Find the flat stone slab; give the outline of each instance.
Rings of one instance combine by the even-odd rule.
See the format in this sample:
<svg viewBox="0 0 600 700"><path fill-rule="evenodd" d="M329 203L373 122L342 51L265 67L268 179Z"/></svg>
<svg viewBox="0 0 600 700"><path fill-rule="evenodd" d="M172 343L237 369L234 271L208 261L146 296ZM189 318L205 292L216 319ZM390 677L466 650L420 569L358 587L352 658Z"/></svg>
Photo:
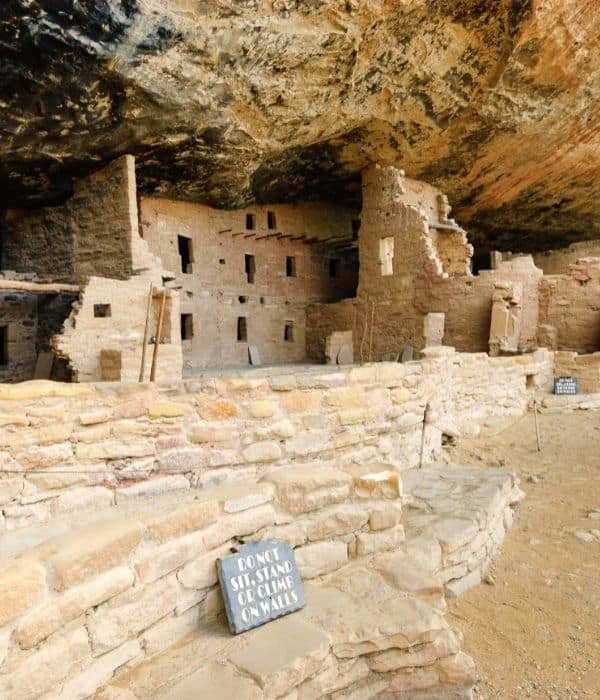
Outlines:
<svg viewBox="0 0 600 700"><path fill-rule="evenodd" d="M293 550L288 543L274 540L265 540L245 544L237 554L218 560L217 568L227 616L231 631L237 634L261 625L300 609L305 605L304 589L297 567Z"/></svg>
<svg viewBox="0 0 600 700"><path fill-rule="evenodd" d="M247 645L242 649L233 653L229 658L230 662L254 679L265 692L265 697L278 698L289 692L297 685L316 672L329 652L330 638L324 630L300 618L295 617L282 619L270 625L250 633Z"/></svg>

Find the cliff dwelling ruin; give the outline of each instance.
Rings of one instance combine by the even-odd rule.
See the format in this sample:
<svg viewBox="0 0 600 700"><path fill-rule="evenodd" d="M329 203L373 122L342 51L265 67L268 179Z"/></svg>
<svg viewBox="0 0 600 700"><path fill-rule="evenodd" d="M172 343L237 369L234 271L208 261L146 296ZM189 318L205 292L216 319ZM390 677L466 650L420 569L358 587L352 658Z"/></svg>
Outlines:
<svg viewBox="0 0 600 700"><path fill-rule="evenodd" d="M600 11L591 0L440 2L109 0L91 3L14 0L0 12L0 700L405 700L592 699L599 695L598 620L600 333L599 119Z"/></svg>

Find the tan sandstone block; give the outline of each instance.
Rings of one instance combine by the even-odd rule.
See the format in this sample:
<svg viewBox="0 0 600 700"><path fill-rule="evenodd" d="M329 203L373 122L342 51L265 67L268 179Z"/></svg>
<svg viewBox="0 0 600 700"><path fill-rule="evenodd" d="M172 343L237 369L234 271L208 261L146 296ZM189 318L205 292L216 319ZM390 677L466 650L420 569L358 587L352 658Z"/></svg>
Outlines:
<svg viewBox="0 0 600 700"><path fill-rule="evenodd" d="M148 415L151 419L160 418L166 418L177 417L185 415L191 411L191 406L187 404L167 401L151 402L147 406Z"/></svg>
<svg viewBox="0 0 600 700"><path fill-rule="evenodd" d="M377 375L377 368L374 364L369 366L355 367L350 370L349 379L352 383L360 383L369 384L375 382Z"/></svg>
<svg viewBox="0 0 600 700"><path fill-rule="evenodd" d="M81 672L76 675L64 684L61 691L55 700L87 700L98 689L109 681L113 675L114 671L142 654L139 641L134 639L103 655L94 661ZM120 699L127 700L127 695Z"/></svg>
<svg viewBox="0 0 600 700"><path fill-rule="evenodd" d="M259 442L249 445L243 452L245 460L249 462L260 462L275 461L281 458L282 452L278 443L266 441L264 442Z"/></svg>
<svg viewBox="0 0 600 700"><path fill-rule="evenodd" d="M240 435L239 430L231 428L200 426L194 426L189 430L188 435L190 442L195 443L229 442L238 439Z"/></svg>
<svg viewBox="0 0 600 700"><path fill-rule="evenodd" d="M364 389L354 386L352 387L341 387L330 389L326 395L326 401L328 405L342 409L361 408L367 405L366 395Z"/></svg>
<svg viewBox="0 0 600 700"><path fill-rule="evenodd" d="M99 656L121 645L129 638L138 634L174 610L182 591L175 577L167 577L144 587L140 591L133 589L114 600L99 606L95 612L88 616L88 628L92 644L94 656Z"/></svg>
<svg viewBox="0 0 600 700"><path fill-rule="evenodd" d="M23 649L29 649L69 622L84 614L86 610L96 606L132 586L134 581L134 575L132 569L121 567L109 571L89 582L73 587L63 594L49 600L31 612L22 619L16 629L14 635L15 639Z"/></svg>
<svg viewBox="0 0 600 700"><path fill-rule="evenodd" d="M186 588L195 589L202 589L210 587L217 583L218 579L216 563L218 558L223 558L231 553L231 542L224 545L209 552L202 554L186 564L177 574L177 578Z"/></svg>
<svg viewBox="0 0 600 700"><path fill-rule="evenodd" d="M398 547L405 539L405 533L402 525L398 525L392 529L369 533L361 533L356 536L356 552L358 556L362 556L383 551L392 550Z"/></svg>
<svg viewBox="0 0 600 700"><path fill-rule="evenodd" d="M283 395L281 402L282 408L289 413L305 413L317 410L320 408L322 393L317 391L309 391L295 390Z"/></svg>
<svg viewBox="0 0 600 700"><path fill-rule="evenodd" d="M142 537L142 527L136 521L115 519L90 525L75 532L63 535L41 545L35 550L40 554L46 554L48 563L54 571L56 590L63 590L117 565L138 545Z"/></svg>
<svg viewBox="0 0 600 700"><path fill-rule="evenodd" d="M192 673L162 696L160 700L200 700L198 690L202 688L202 698L214 700L263 700L265 696L263 692L253 680L245 675L241 675L231 664L218 661L211 661Z"/></svg>
<svg viewBox="0 0 600 700"><path fill-rule="evenodd" d="M353 487L355 496L359 498L378 499L390 499L401 498L402 494L401 478L400 474L392 464L370 464L345 467L345 471L349 473L353 480Z"/></svg>
<svg viewBox="0 0 600 700"><path fill-rule="evenodd" d="M381 418L381 409L372 407L365 407L359 408L338 409L338 418L341 425L354 425L373 421Z"/></svg>
<svg viewBox="0 0 600 700"><path fill-rule="evenodd" d="M369 514L367 509L358 505L348 504L346 505L336 506L328 512L324 514L319 513L309 525L307 531L308 539L312 541L326 539L355 532L364 526L369 518Z"/></svg>
<svg viewBox="0 0 600 700"><path fill-rule="evenodd" d="M10 564L0 575L0 627L21 615L42 600L47 594L45 570L38 564L34 562L17 562Z"/></svg>
<svg viewBox="0 0 600 700"><path fill-rule="evenodd" d="M196 531L175 539L170 540L164 544L153 549L145 551L137 556L134 562L135 569L140 580L146 583L151 582L175 570L205 550L204 532Z"/></svg>
<svg viewBox="0 0 600 700"><path fill-rule="evenodd" d="M377 505L372 508L369 523L370 529L375 531L388 529L397 525L400 521L402 510L401 503L388 502Z"/></svg>
<svg viewBox="0 0 600 700"><path fill-rule="evenodd" d="M279 502L291 513L296 514L312 511L329 504L346 500L350 494L351 477L342 471L324 467L299 467L297 468L283 469L267 474L264 480L275 485Z"/></svg>
<svg viewBox="0 0 600 700"><path fill-rule="evenodd" d="M60 463L68 462L73 457L73 449L71 443L61 443L52 445L40 446L34 445L25 452L16 456L20 461L25 462L30 468L44 468L53 466Z"/></svg>
<svg viewBox="0 0 600 700"><path fill-rule="evenodd" d="M402 381L405 376L406 372L404 365L400 363L379 363L377 366L377 376L378 382L387 387L398 386Z"/></svg>
<svg viewBox="0 0 600 700"><path fill-rule="evenodd" d="M151 456L156 453L156 448L153 442L148 440L123 440L108 440L102 443L94 444L79 443L76 447L76 457L79 459L123 459L133 457L140 457Z"/></svg>
<svg viewBox="0 0 600 700"><path fill-rule="evenodd" d="M181 536L199 529L208 524L216 521L219 516L220 510L219 501L214 499L198 502L193 502L189 504L179 504L165 512L152 512L141 519L152 537L157 542L162 543L170 539Z"/></svg>
<svg viewBox="0 0 600 700"><path fill-rule="evenodd" d="M99 509L111 506L114 502L114 494L112 490L104 487L97 486L95 487L84 487L72 489L65 493L60 495L51 505L51 510L54 515L76 510L89 509Z"/></svg>
<svg viewBox="0 0 600 700"><path fill-rule="evenodd" d="M95 391L94 387L89 385L60 382L56 382L47 380L32 380L16 384L4 384L0 385L0 400L11 399L19 399L17 400L44 398L45 397L69 397L89 394Z"/></svg>
<svg viewBox="0 0 600 700"><path fill-rule="evenodd" d="M317 671L329 652L330 640L327 634L321 629L297 616L288 616L275 621L248 634L249 642L246 647L230 655L230 662L254 679L263 690L265 699L278 698L290 692L298 685ZM282 639L286 640L284 644L280 643Z"/></svg>
<svg viewBox="0 0 600 700"><path fill-rule="evenodd" d="M460 651L456 654L442 659L438 662L438 669L440 680L451 685L458 685L471 686L477 682L478 678L477 670L473 659L464 652Z"/></svg>
<svg viewBox="0 0 600 700"><path fill-rule="evenodd" d="M263 505L232 514L223 516L215 523L204 529L204 551L212 549L235 537L241 537L253 534L262 528L273 525L276 519L276 513L272 505Z"/></svg>
<svg viewBox="0 0 600 700"><path fill-rule="evenodd" d="M336 541L329 542L318 542L313 544L309 544L298 548L294 551L298 568L301 575L304 579L310 579L336 570L345 565L348 561L348 546L344 542Z"/></svg>
<svg viewBox="0 0 600 700"><path fill-rule="evenodd" d="M19 657L11 667L6 669L6 675L0 676L0 697L12 700L36 700L43 697L59 688L62 681L80 669L82 662L90 656L90 649L88 637L85 628L80 627L73 632L66 634L59 633L33 653Z"/></svg>
<svg viewBox="0 0 600 700"><path fill-rule="evenodd" d="M199 398L197 411L202 418L206 420L213 420L233 418L238 415L238 407L236 403L225 399L218 399L214 400L202 398Z"/></svg>
<svg viewBox="0 0 600 700"><path fill-rule="evenodd" d="M23 489L23 477L9 477L0 480L0 506L8 503L19 494L20 494Z"/></svg>
<svg viewBox="0 0 600 700"><path fill-rule="evenodd" d="M363 427L359 426L345 431L343 433L339 433L334 436L334 444L337 450L352 445L357 444L365 438L365 432Z"/></svg>
<svg viewBox="0 0 600 700"><path fill-rule="evenodd" d="M113 415L112 410L108 409L98 409L98 410L82 413L79 417L80 423L85 426L98 424L107 422L112 419Z"/></svg>
<svg viewBox="0 0 600 700"><path fill-rule="evenodd" d="M268 418L273 416L277 411L277 405L273 401L265 400L259 400L250 404L249 411L253 418Z"/></svg>
<svg viewBox="0 0 600 700"><path fill-rule="evenodd" d="M0 414L0 426L9 425L15 425L23 427L29 425L29 420L27 416L18 414Z"/></svg>
<svg viewBox="0 0 600 700"><path fill-rule="evenodd" d="M403 649L389 649L377 654L367 656L367 662L372 670L378 673L387 673L402 668L411 668L431 665L439 659L458 653L460 646L460 642L456 634L452 630L448 629L439 632L431 643L424 644L415 648Z"/></svg>
<svg viewBox="0 0 600 700"><path fill-rule="evenodd" d="M408 389L404 388L399 388L391 391L391 399L394 404L402 404L407 402L412 399L412 394Z"/></svg>
<svg viewBox="0 0 600 700"><path fill-rule="evenodd" d="M37 438L39 444L45 444L63 442L69 439L73 431L73 423L60 423L43 427L37 430Z"/></svg>

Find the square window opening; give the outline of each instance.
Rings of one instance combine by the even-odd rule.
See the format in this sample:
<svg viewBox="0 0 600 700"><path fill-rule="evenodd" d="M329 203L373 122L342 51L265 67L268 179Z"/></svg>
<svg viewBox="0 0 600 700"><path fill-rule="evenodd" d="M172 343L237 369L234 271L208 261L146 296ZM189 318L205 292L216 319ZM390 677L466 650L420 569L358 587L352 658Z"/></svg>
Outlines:
<svg viewBox="0 0 600 700"><path fill-rule="evenodd" d="M238 317L237 322L237 342L247 342L247 321L246 317Z"/></svg>
<svg viewBox="0 0 600 700"><path fill-rule="evenodd" d="M240 304L244 304L248 302L248 297L246 296L240 296L239 295L238 300Z"/></svg>
<svg viewBox="0 0 600 700"><path fill-rule="evenodd" d="M106 318L111 317L111 304L93 304L93 313L95 318Z"/></svg>
<svg viewBox="0 0 600 700"><path fill-rule="evenodd" d="M296 258L293 256L286 256L286 277L296 277Z"/></svg>
<svg viewBox="0 0 600 700"><path fill-rule="evenodd" d="M185 313L181 315L181 337L182 341L188 340L192 339L194 335L193 322L193 315Z"/></svg>
<svg viewBox="0 0 600 700"><path fill-rule="evenodd" d="M192 239L184 236L178 236L178 250L180 258L182 273L189 274L192 272L193 254Z"/></svg>
<svg viewBox="0 0 600 700"><path fill-rule="evenodd" d="M339 271L339 259L335 258L330 258L328 263L329 271L329 278L337 278Z"/></svg>
<svg viewBox="0 0 600 700"><path fill-rule="evenodd" d="M293 321L289 320L285 321L284 332L284 341L289 342L294 342L294 325Z"/></svg>
<svg viewBox="0 0 600 700"><path fill-rule="evenodd" d="M247 282L251 284L255 283L255 276L256 270L255 255L245 254L244 258L245 262L245 273L247 278Z"/></svg>
<svg viewBox="0 0 600 700"><path fill-rule="evenodd" d="M246 230L255 230L256 224L256 219L255 215L251 213L247 213L246 216Z"/></svg>
<svg viewBox="0 0 600 700"><path fill-rule="evenodd" d="M277 224L276 223L276 217L275 212L269 211L267 213L267 225L268 229L272 230L276 229Z"/></svg>

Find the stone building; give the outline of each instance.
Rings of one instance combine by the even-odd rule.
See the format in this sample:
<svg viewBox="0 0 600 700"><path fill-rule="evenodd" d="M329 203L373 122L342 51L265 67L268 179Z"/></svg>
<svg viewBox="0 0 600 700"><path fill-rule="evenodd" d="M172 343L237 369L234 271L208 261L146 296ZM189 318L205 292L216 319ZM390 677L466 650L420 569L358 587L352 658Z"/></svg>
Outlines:
<svg viewBox="0 0 600 700"><path fill-rule="evenodd" d="M576 374L584 391L598 391L599 370L598 349L600 258L582 258L558 275L544 275L529 256L513 256L474 276L466 233L451 217L445 195L391 167L372 166L363 173L362 210L329 203L271 204L227 212L199 204L138 196L133 156L126 156L76 183L73 196L62 205L35 211L7 211L2 219L2 380L0 387L0 696L23 700L181 699L198 695L265 698L429 697L470 700L476 677L474 664L444 615L447 599L480 582L509 529L522 494L515 476L504 470L436 465L446 441L477 433L485 421L524 414L535 398L550 402L555 373ZM293 549L309 602L304 610L235 638L226 636L216 562L246 541L283 540ZM23 381L35 376L73 381ZM156 381L147 381L155 358Z"/></svg>
<svg viewBox="0 0 600 700"><path fill-rule="evenodd" d="M34 211L6 211L2 221L2 280L0 341L1 379L15 382L40 375L77 381L138 380L144 353L143 377L148 378L157 340L157 380L175 379L209 369L264 364L362 362L401 357L406 348L417 355L427 347L444 344L462 352L521 353L540 347L577 353L596 353L600 340L600 312L596 302L600 281L600 259L580 258L560 274L544 275L530 255L495 257L492 269L471 273L473 249L464 230L450 217L448 200L437 188L409 178L393 167L372 166L363 173L361 210L325 202L263 205L228 211L188 202L137 196L134 157L124 156L98 172L75 183L73 196L62 205ZM160 338L155 339L163 294L165 303Z"/></svg>

